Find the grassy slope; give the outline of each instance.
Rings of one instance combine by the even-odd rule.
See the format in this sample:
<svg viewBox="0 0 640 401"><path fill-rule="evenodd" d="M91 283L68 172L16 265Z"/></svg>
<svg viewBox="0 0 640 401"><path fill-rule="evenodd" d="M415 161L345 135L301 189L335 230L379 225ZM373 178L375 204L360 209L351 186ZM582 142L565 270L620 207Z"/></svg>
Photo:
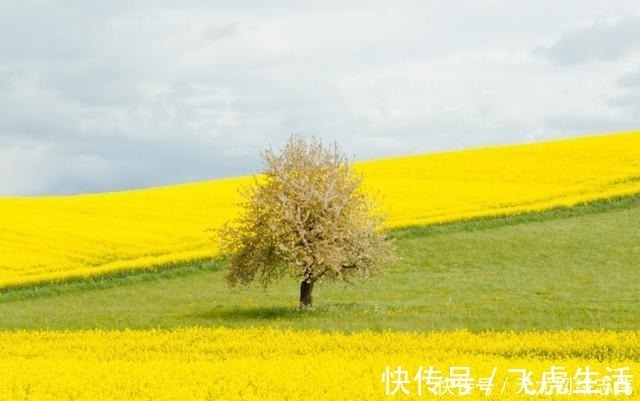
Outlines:
<svg viewBox="0 0 640 401"><path fill-rule="evenodd" d="M583 328L640 329L640 281L636 278L640 263L640 197L636 197L553 212L405 230L393 232L403 259L367 285L321 285L316 290L316 310L299 312L296 307L297 285L294 281L283 281L268 291L227 289L224 283L223 263L189 266L181 271L172 270L107 280L10 291L0 296L0 328L133 328L223 325L237 327L263 325L332 330L386 329L405 330L451 329L465 327L473 330L492 329L558 329Z"/></svg>

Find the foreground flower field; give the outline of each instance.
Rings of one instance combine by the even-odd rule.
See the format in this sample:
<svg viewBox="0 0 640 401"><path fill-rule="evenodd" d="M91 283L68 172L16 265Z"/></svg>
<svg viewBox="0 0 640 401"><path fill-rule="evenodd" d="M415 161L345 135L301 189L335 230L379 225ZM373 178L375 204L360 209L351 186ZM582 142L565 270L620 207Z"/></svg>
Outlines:
<svg viewBox="0 0 640 401"><path fill-rule="evenodd" d="M250 180L244 177L145 190L114 193L60 197L0 198L0 283L0 287L91 276L209 258L216 255L215 230L236 213L237 188ZM364 174L366 186L381 197L389 215L388 228L460 220L478 217L527 212L640 193L640 132L598 136L516 146L505 146L387 159L360 163L356 166Z"/></svg>
<svg viewBox="0 0 640 401"><path fill-rule="evenodd" d="M579 368L599 373L593 380L609 375L607 368L624 369L632 396L597 396L601 399L637 399L634 379L640 371L640 332L585 331L508 333L437 332L428 334L363 332L350 334L278 330L267 328L242 330L189 328L172 331L157 331L0 332L0 399L63 400L247 400L256 399L299 400L364 400L389 399L383 379L387 365L396 370L399 364L409 372L409 383L403 386L409 393L395 393L395 399L448 399L425 392L418 397L414 374L420 366L440 369L443 377L448 377L450 367L469 367L472 378L489 377L495 367L494 386L488 399L524 399L537 397L518 394L517 375L508 369L524 369L532 372L532 387L538 386L542 374L554 366L564 368L571 378ZM474 384L469 395L457 399L487 399ZM539 395L540 399L567 399L566 395Z"/></svg>

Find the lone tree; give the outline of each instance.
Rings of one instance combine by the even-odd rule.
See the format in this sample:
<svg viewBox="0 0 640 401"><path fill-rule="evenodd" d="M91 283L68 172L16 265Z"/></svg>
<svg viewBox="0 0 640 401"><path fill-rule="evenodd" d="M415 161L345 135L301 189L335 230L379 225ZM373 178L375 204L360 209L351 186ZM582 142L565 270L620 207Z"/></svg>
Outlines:
<svg viewBox="0 0 640 401"><path fill-rule="evenodd" d="M354 277L366 279L385 262L393 258L394 248L380 229L384 217L375 201L361 187L362 177L355 173L350 162L338 149L337 145L325 146L316 138L308 142L295 134L278 154L269 149L261 153L266 168L253 184L243 189L243 211L237 219L225 225L221 233L223 251L229 255L230 268L226 277L230 286L247 285L256 280L265 287L285 276L292 276L300 281L300 306L312 306L312 290L317 281L348 281Z"/></svg>

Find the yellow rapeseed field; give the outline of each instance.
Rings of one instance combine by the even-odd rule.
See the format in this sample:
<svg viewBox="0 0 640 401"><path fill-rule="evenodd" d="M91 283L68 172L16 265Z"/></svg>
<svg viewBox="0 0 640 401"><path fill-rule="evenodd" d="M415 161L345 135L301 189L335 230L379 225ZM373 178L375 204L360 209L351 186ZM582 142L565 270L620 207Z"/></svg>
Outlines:
<svg viewBox="0 0 640 401"><path fill-rule="evenodd" d="M236 214L237 188L251 178L244 177L160 188L114 193L53 197L18 198L0 197L0 287L97 275L117 271L145 268L213 257L217 251L213 231ZM541 210L563 205L572 205L587 201L640 193L640 133L636 132L514 146L503 146L387 159L358 163L357 167L364 175L367 188L381 197L389 216L387 227L397 227Z"/></svg>
<svg viewBox="0 0 640 401"><path fill-rule="evenodd" d="M638 399L636 378L640 371L640 332L581 331L512 333L500 332L474 334L466 331L442 332L423 334L382 332L378 333L365 332L348 334L281 330L258 328L240 330L189 328L172 331L150 330L146 331L0 332L0 399L61 400L292 400L464 399L468 400L567 399L567 395L555 395L561 389L551 383L571 383L571 392L581 388L581 372L590 371L591 391L609 391L609 395L573 396L582 399ZM519 379L523 374L509 369L524 369L525 374L531 373L528 391L550 391L549 395L529 396L516 393L520 390ZM431 366L441 373L431 375L434 390L442 392L447 388L455 395L436 396L428 392L425 372ZM491 377L495 367L493 386L487 398L480 379ZM415 377L422 365L424 386L420 395ZM457 387L451 377L467 377L464 387ZM545 373L554 370L556 378L564 381L552 381L547 373L547 384L542 384ZM631 396L613 396L614 388L620 393L631 390ZM469 385L471 392L462 398L457 394ZM403 372L407 372L407 381L398 387ZM390 393L396 390L395 397L386 396L388 382ZM451 367L468 369L451 372ZM394 375L385 375L388 366Z"/></svg>

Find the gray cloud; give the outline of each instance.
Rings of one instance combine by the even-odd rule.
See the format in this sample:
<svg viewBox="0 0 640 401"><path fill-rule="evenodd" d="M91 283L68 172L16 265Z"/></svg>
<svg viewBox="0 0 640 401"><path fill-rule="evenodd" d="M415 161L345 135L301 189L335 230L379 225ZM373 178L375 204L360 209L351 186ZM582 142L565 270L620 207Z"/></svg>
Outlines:
<svg viewBox="0 0 640 401"><path fill-rule="evenodd" d="M251 173L260 167L258 151L269 145L280 146L291 132L337 140L348 154L358 159L568 136L577 134L640 127L640 120L632 99L622 100L637 77L630 72L638 61L634 38L628 37L623 44L607 43L622 32L633 33L639 10L626 1L573 0L556 4L554 14L548 14L549 3L458 0L389 2L322 2L196 1L172 2L168 1L119 0L107 2L68 1L0 3L0 183L0 194L71 193L135 188ZM542 53L564 60L589 60L607 57L612 62L585 64L578 70L540 61L531 51L550 38L562 38ZM580 34L598 38L598 52L586 45L586 56L576 56ZM565 34L567 27L604 19L613 23L591 22L586 29Z"/></svg>
<svg viewBox="0 0 640 401"><path fill-rule="evenodd" d="M640 113L640 94L636 92L620 94L619 95L613 96L608 100L609 104L616 108L625 109L631 112L636 114Z"/></svg>
<svg viewBox="0 0 640 401"><path fill-rule="evenodd" d="M638 90L640 87L640 68L636 68L635 70L630 70L623 74L616 82L618 89L616 92L607 98L607 104L611 107L616 109L627 115L631 115L635 116L640 115L640 94Z"/></svg>
<svg viewBox="0 0 640 401"><path fill-rule="evenodd" d="M559 39L549 46L536 48L534 54L544 57L560 65L570 65L593 61L611 61L621 58L629 52L637 49L640 45L640 16L626 16L612 21L599 21L563 34Z"/></svg>
<svg viewBox="0 0 640 401"><path fill-rule="evenodd" d="M629 88L631 89L640 87L640 67L635 70L636 71L627 72L617 80L617 84L621 87L625 88Z"/></svg>

